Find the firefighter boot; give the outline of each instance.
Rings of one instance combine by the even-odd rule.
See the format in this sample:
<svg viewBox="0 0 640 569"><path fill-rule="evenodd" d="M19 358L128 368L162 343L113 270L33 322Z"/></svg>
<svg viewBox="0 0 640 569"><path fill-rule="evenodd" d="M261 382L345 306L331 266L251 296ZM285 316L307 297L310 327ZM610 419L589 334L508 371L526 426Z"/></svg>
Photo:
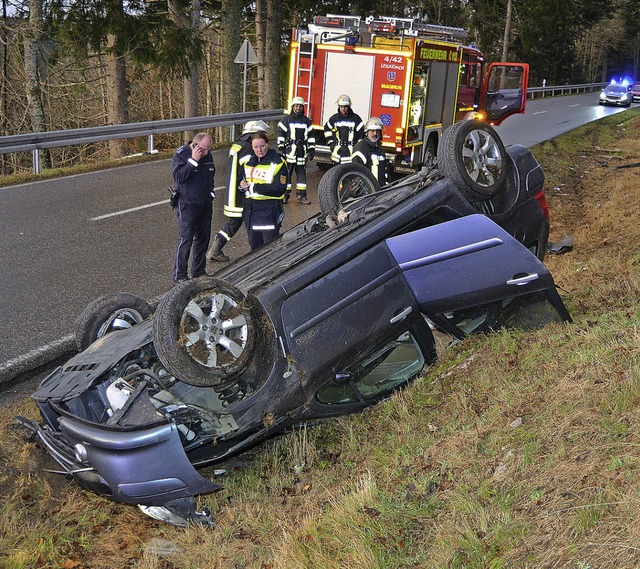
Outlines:
<svg viewBox="0 0 640 569"><path fill-rule="evenodd" d="M301 204L310 204L311 202L310 203L305 190L305 192L297 192L297 202Z"/></svg>
<svg viewBox="0 0 640 569"><path fill-rule="evenodd" d="M217 262L225 262L229 261L229 257L222 252L223 247L226 245L226 241L219 235L221 234L216 234L214 241L209 250L207 254L207 259Z"/></svg>

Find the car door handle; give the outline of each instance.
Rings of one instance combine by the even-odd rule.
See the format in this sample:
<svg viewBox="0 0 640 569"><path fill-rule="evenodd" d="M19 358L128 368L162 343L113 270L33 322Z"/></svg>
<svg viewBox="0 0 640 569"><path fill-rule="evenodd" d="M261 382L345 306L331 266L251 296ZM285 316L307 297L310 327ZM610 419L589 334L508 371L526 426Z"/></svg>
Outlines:
<svg viewBox="0 0 640 569"><path fill-rule="evenodd" d="M404 309L400 312L400 313L390 319L390 323L396 323L401 321L405 319L412 311L412 307L408 307Z"/></svg>
<svg viewBox="0 0 640 569"><path fill-rule="evenodd" d="M539 278L539 274L535 273L510 279L507 282L508 285L513 285L520 286L528 284L533 281Z"/></svg>

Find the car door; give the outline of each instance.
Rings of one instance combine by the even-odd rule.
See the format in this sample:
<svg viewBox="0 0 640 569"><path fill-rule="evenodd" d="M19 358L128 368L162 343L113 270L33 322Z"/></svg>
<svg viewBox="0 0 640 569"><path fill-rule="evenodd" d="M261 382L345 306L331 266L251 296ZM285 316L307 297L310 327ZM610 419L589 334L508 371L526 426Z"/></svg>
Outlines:
<svg viewBox="0 0 640 569"><path fill-rule="evenodd" d="M569 321L570 317L556 290L552 275L541 261L505 231L488 218L478 213L387 238L386 242L419 306L420 310L435 323L458 338L467 334L505 325L532 327L546 324L551 321Z"/></svg>
<svg viewBox="0 0 640 569"><path fill-rule="evenodd" d="M493 125L498 125L511 115L525 112L529 68L528 64L516 63L505 63L501 62L491 64L482 85L479 109L485 113L486 121Z"/></svg>

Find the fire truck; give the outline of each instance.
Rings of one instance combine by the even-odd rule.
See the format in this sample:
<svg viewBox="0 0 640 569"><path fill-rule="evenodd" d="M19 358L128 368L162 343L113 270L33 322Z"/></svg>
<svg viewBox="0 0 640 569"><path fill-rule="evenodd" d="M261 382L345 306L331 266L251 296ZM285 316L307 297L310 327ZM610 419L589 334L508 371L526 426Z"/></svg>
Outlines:
<svg viewBox="0 0 640 569"><path fill-rule="evenodd" d="M373 116L379 117L384 124L382 144L396 173L412 173L433 162L443 129L465 118L480 118L492 125L498 125L510 115L524 112L529 69L526 63L492 63L486 70L483 55L477 48L464 45L467 35L463 29L425 23L414 19L383 17L369 17L363 20L357 16L327 15L314 17L314 24L293 30L290 52L289 107L294 96L301 96L307 103L306 111L316 131L316 160L321 167L331 163L329 148L324 144L323 125L337 110L337 99L342 93L351 97L353 110L365 120Z"/></svg>

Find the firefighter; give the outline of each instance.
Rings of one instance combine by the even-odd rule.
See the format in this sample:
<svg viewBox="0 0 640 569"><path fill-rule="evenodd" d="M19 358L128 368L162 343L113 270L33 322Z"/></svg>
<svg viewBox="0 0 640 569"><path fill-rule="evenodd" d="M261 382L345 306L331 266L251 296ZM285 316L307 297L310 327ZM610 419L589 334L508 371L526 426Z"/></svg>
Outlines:
<svg viewBox="0 0 640 569"><path fill-rule="evenodd" d="M241 227L243 222L242 215L242 205L244 197L244 191L240 190L239 184L243 176L243 164L252 156L251 137L257 132L267 132L270 128L263 120L253 120L246 123L240 136L231 147L229 151L227 191L227 198L224 208L224 213L227 218L227 222L216 234L212 245L207 254L208 259L217 262L229 262L229 257L223 253L223 248Z"/></svg>
<svg viewBox="0 0 640 569"><path fill-rule="evenodd" d="M354 148L352 158L352 162L362 164L367 167L382 186L390 182L389 178L388 163L384 152L381 146L383 125L381 119L377 117L371 117L364 126L365 136L362 140L358 142Z"/></svg>
<svg viewBox="0 0 640 569"><path fill-rule="evenodd" d="M360 116L354 113L351 107L351 100L349 96L345 95L341 95L337 100L338 112L328 119L324 127L324 135L327 143L331 150L331 158L333 163L350 163L354 145L363 138L364 133L363 130L364 124Z"/></svg>
<svg viewBox="0 0 640 569"><path fill-rule="evenodd" d="M283 202L288 180L287 164L284 158L274 150L270 149L268 138L264 132L258 132L251 137L252 153L243 165L243 176L240 182L240 187L244 193L243 210L243 218L248 235L249 243L252 250L266 243L278 235L284 216Z"/></svg>
<svg viewBox="0 0 640 569"><path fill-rule="evenodd" d="M312 160L315 153L315 136L312 127L312 122L304 113L305 100L297 95L292 101L291 112L278 123L277 130L277 144L279 152L284 155L287 162L288 174L288 183L284 201L285 205L289 200L293 185L293 175L296 174L296 198L298 203L305 204L311 204L307 197L306 166L307 160Z"/></svg>

